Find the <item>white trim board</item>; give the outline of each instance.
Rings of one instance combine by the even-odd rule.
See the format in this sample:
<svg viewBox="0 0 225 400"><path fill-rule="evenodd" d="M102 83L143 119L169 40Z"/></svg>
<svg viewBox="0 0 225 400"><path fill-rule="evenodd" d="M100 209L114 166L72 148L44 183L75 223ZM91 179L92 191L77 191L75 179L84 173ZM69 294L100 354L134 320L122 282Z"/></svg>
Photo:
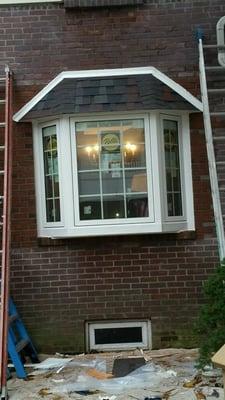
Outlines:
<svg viewBox="0 0 225 400"><path fill-rule="evenodd" d="M48 84L36 95L16 113L14 114L13 119L15 122L19 122L39 101L63 80L69 78L82 78L105 77L120 76L137 75L150 74L165 84L181 96L187 101L200 111L202 112L203 108L202 103L195 97L189 92L180 85L171 79L166 75L154 67L140 67L136 68L109 69L97 70L70 71L62 72L58 75Z"/></svg>

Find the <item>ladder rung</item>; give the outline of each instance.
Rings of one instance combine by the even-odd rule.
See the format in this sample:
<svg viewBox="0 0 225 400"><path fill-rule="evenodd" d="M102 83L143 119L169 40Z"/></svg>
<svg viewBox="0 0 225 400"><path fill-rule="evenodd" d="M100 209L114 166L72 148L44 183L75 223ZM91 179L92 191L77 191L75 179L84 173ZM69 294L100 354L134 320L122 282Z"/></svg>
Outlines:
<svg viewBox="0 0 225 400"><path fill-rule="evenodd" d="M1 122L0 124L0 128L3 127L7 126L6 125L5 122Z"/></svg>
<svg viewBox="0 0 225 400"><path fill-rule="evenodd" d="M225 67L219 66L207 66L206 65L205 70L210 71L215 71L220 72L225 71Z"/></svg>
<svg viewBox="0 0 225 400"><path fill-rule="evenodd" d="M221 49L225 49L225 45L209 44L211 45L203 45L203 48L214 48Z"/></svg>
<svg viewBox="0 0 225 400"><path fill-rule="evenodd" d="M5 104L6 102L6 100L1 99L0 102L0 104Z"/></svg>
<svg viewBox="0 0 225 400"><path fill-rule="evenodd" d="M0 175L4 175L5 170L4 172L4 170L0 170Z"/></svg>
<svg viewBox="0 0 225 400"><path fill-rule="evenodd" d="M4 77L0 77L0 82L5 82L6 78Z"/></svg>
<svg viewBox="0 0 225 400"><path fill-rule="evenodd" d="M215 141L219 140L217 141L220 141L223 140L221 141L225 140L225 136L213 136L213 140Z"/></svg>
<svg viewBox="0 0 225 400"><path fill-rule="evenodd" d="M14 314L14 315L9 316L9 324L11 324L18 319L19 315L18 317L18 314Z"/></svg>
<svg viewBox="0 0 225 400"><path fill-rule="evenodd" d="M225 93L225 88L220 88L216 89L208 89L208 93L213 94Z"/></svg>
<svg viewBox="0 0 225 400"><path fill-rule="evenodd" d="M211 112L210 115L213 116L218 116L219 118L219 116L223 117L224 116L225 118L225 111L221 112Z"/></svg>
<svg viewBox="0 0 225 400"><path fill-rule="evenodd" d="M25 339L21 340L21 341L17 343L16 347L16 351L19 352L23 349L29 344L29 340L28 339Z"/></svg>
<svg viewBox="0 0 225 400"><path fill-rule="evenodd" d="M5 150L5 146L0 146L0 151L1 151Z"/></svg>

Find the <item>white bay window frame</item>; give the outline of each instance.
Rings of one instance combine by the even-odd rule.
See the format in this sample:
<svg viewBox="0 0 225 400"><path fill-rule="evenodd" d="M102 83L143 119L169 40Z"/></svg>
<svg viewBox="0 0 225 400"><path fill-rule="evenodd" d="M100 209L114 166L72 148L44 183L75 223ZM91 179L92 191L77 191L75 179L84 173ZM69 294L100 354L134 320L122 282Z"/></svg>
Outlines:
<svg viewBox="0 0 225 400"><path fill-rule="evenodd" d="M164 111L154 111L133 113L127 112L121 113L78 115L67 115L57 118L33 122L33 134L35 169L37 217L38 236L56 238L135 234L141 234L186 231L195 229L194 218L191 161L189 117L188 112ZM79 214L79 197L77 173L75 130L75 123L85 121L101 121L122 120L124 119L143 119L145 128L145 143L147 176L148 182L149 217L137 218L129 218L80 221ZM180 167L183 216L168 216L167 207L165 165L165 160L162 122L164 118L178 121ZM46 222L46 214L42 132L43 127L57 125L58 160L60 191L61 222Z"/></svg>

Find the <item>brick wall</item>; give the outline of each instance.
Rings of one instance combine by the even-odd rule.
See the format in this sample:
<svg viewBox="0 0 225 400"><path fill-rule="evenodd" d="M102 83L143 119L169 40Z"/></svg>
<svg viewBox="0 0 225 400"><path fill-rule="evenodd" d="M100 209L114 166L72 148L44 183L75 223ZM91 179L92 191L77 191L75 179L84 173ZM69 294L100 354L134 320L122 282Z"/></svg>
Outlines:
<svg viewBox="0 0 225 400"><path fill-rule="evenodd" d="M12 292L20 310L39 348L48 351L83 351L84 334L84 321L88 319L131 318L152 318L154 346L165 346L173 344L191 345L191 326L202 299L201 284L214 269L218 259L213 220L204 135L201 116L196 114L191 117L191 133L196 226L196 232L193 238L182 238L175 235L145 235L115 238L76 239L54 242L41 242L36 235L36 223L32 139L32 129L29 123L14 124L12 240ZM15 74L15 112L58 73L65 70L140 66L153 65L174 78L194 94L199 93L198 76L198 57L194 31L200 24L205 30L206 40L212 43L215 39L215 26L218 19L225 14L225 4L223 0L176 1L148 1L138 7L110 8L66 11L61 4L24 5L0 8L0 69L8 62Z"/></svg>
<svg viewBox="0 0 225 400"><path fill-rule="evenodd" d="M124 237L99 239L77 240L69 245L41 248L22 248L13 250L12 281L13 292L20 310L29 329L37 344L45 351L83 351L84 341L84 321L99 319L152 318L154 347L159 346L184 345L189 346L193 343L190 327L202 300L200 293L202 282L213 269L217 260L217 247L213 239L185 240L176 240L170 237L154 237L150 236L133 237L129 239Z"/></svg>

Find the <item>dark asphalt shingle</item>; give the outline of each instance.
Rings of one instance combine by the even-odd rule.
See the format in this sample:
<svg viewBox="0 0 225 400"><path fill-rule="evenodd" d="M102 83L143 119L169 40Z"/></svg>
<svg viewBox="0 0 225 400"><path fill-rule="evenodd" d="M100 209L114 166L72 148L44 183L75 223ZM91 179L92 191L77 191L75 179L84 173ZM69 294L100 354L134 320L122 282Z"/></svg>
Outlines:
<svg viewBox="0 0 225 400"><path fill-rule="evenodd" d="M30 110L24 119L32 119L47 116L53 116L59 114L90 113L98 111L127 111L152 110L156 109L165 110L195 110L194 106L159 80L148 73L143 75L139 75L99 78L85 78L79 79L73 78L65 79L61 82Z"/></svg>

